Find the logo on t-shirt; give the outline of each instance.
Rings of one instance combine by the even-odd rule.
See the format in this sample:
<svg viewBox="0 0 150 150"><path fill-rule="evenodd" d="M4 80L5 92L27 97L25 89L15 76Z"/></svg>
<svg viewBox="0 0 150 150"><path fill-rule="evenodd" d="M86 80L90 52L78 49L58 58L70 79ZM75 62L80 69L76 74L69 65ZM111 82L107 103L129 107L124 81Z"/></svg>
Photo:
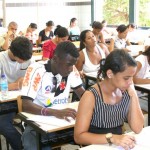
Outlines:
<svg viewBox="0 0 150 150"><path fill-rule="evenodd" d="M52 105L51 101L52 100L48 99L47 98L45 107L51 107Z"/></svg>
<svg viewBox="0 0 150 150"><path fill-rule="evenodd" d="M23 83L23 86L28 86L29 85L29 81L31 73L33 69L32 67L28 67L28 68L25 75Z"/></svg>
<svg viewBox="0 0 150 150"><path fill-rule="evenodd" d="M51 90L51 86L49 85L45 87L45 94L49 94Z"/></svg>
<svg viewBox="0 0 150 150"><path fill-rule="evenodd" d="M40 82L41 78L40 74L38 73L37 73L34 79L33 83L32 87L33 86L34 91L37 91L39 82Z"/></svg>
<svg viewBox="0 0 150 150"><path fill-rule="evenodd" d="M66 81L64 80L62 80L59 86L60 90L64 90L66 86Z"/></svg>

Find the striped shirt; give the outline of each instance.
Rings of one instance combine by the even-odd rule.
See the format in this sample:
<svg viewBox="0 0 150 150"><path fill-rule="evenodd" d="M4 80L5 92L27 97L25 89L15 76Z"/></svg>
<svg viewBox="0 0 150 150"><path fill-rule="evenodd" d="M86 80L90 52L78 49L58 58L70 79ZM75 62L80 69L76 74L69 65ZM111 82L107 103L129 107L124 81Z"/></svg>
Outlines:
<svg viewBox="0 0 150 150"><path fill-rule="evenodd" d="M122 100L118 103L114 105L112 105L104 103L96 89L94 87L90 87L89 90L90 91L94 94L95 98L95 107L93 113L91 122L91 126L94 126L100 128L114 128L123 125L124 121L128 120L127 119L127 115L129 107L130 98L127 91L126 91L122 93Z"/></svg>

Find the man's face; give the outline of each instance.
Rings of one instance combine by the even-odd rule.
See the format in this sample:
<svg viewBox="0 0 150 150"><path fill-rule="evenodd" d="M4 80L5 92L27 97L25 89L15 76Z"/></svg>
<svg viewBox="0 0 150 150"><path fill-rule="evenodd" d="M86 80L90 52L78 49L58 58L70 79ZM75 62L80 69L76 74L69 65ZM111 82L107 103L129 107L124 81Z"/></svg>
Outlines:
<svg viewBox="0 0 150 150"><path fill-rule="evenodd" d="M62 59L58 58L57 61L57 67L58 69L57 70L60 75L64 77L68 76L73 70L73 65L75 65L77 61L77 58L74 57L68 54L64 59Z"/></svg>
<svg viewBox="0 0 150 150"><path fill-rule="evenodd" d="M8 30L13 31L11 32L16 33L18 27L16 26L18 25L13 25L11 24L8 28Z"/></svg>

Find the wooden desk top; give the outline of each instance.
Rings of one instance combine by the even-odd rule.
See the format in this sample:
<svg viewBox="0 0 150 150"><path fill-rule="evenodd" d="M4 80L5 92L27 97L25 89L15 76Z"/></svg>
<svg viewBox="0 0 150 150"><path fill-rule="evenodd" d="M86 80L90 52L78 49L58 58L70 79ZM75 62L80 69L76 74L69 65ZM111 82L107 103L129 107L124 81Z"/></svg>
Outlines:
<svg viewBox="0 0 150 150"><path fill-rule="evenodd" d="M149 90L150 92L150 84L135 84L136 87L138 87Z"/></svg>
<svg viewBox="0 0 150 150"><path fill-rule="evenodd" d="M33 49L31 50L36 51L41 51L43 49L40 47L33 47Z"/></svg>
<svg viewBox="0 0 150 150"><path fill-rule="evenodd" d="M80 41L75 41L73 42L72 42L76 47L77 48L79 49L80 47Z"/></svg>

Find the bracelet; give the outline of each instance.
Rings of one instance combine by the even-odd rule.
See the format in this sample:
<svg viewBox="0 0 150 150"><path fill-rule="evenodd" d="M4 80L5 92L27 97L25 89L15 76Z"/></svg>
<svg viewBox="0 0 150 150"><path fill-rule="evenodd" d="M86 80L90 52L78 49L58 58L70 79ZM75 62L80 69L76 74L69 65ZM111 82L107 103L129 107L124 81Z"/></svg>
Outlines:
<svg viewBox="0 0 150 150"><path fill-rule="evenodd" d="M44 115L43 110L45 109L44 106L41 110L41 115Z"/></svg>
<svg viewBox="0 0 150 150"><path fill-rule="evenodd" d="M47 114L48 108L44 108L44 106L41 110L41 115L46 116L47 116Z"/></svg>
<svg viewBox="0 0 150 150"><path fill-rule="evenodd" d="M47 116L47 114L48 108L44 108L44 110L43 111L45 116Z"/></svg>

